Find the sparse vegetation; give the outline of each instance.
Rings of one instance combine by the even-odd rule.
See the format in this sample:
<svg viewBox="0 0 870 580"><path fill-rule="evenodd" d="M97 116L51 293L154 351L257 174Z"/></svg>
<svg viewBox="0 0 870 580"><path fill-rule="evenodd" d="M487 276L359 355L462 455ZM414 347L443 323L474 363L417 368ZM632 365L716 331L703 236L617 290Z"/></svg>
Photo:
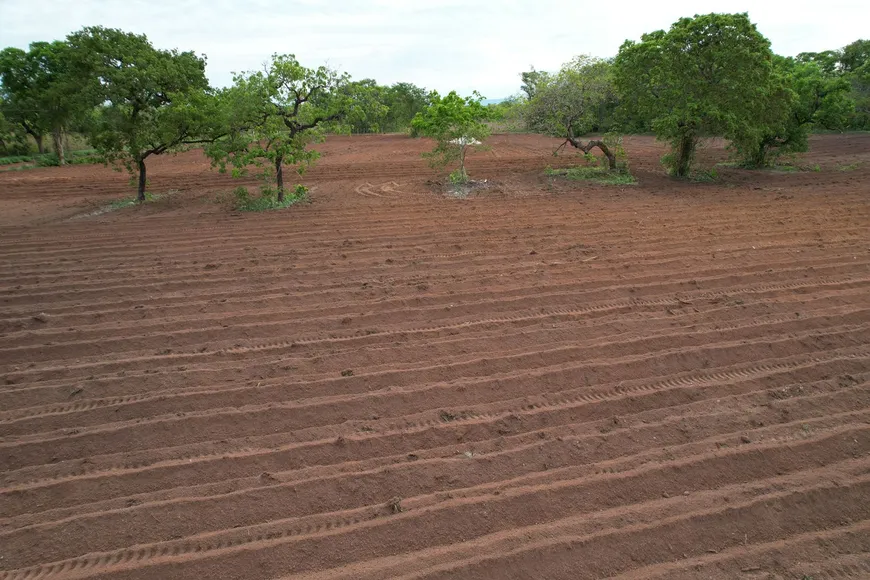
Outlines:
<svg viewBox="0 0 870 580"><path fill-rule="evenodd" d="M627 171L611 171L607 168L599 165L592 165L562 169L557 169L547 168L546 175L553 177L562 177L569 180L576 181L589 181L605 185L633 185L637 183L636 179Z"/></svg>
<svg viewBox="0 0 870 580"><path fill-rule="evenodd" d="M232 209L239 211L252 212L259 212L280 209L308 200L309 189L302 185L296 185L292 192L286 194L279 201L277 189L268 185L261 186L257 195L252 195L247 187L240 186L233 190L232 203Z"/></svg>

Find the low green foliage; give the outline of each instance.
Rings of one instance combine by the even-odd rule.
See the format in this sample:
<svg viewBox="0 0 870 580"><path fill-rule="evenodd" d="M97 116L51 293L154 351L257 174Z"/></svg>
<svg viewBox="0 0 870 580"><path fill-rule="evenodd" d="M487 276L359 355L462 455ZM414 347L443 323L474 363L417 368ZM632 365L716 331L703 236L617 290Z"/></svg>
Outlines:
<svg viewBox="0 0 870 580"><path fill-rule="evenodd" d="M309 189L301 184L295 186L292 192L285 191L283 199L279 199L278 190L270 185L261 186L259 195L252 196L247 187L241 186L237 187L233 192L232 206L236 211L257 212L266 211L284 208L308 200Z"/></svg>
<svg viewBox="0 0 870 580"><path fill-rule="evenodd" d="M36 157L36 162L37 166L42 167L55 167L60 166L60 161L58 155L53 153L49 153L41 156Z"/></svg>
<svg viewBox="0 0 870 580"><path fill-rule="evenodd" d="M58 155L52 152L44 154L15 155L15 156L0 157L0 166L29 162L35 162L33 166L44 167L52 167L61 165ZM94 149L83 150L71 152L66 159L66 164L93 164L101 162Z"/></svg>
<svg viewBox="0 0 870 580"><path fill-rule="evenodd" d="M0 157L0 166L5 165L10 165L29 161L33 160L34 156L30 155L16 155L14 156Z"/></svg>
<svg viewBox="0 0 870 580"><path fill-rule="evenodd" d="M703 169L696 168L691 171L687 177L690 181L698 183L712 183L719 180L719 173L715 168Z"/></svg>
<svg viewBox="0 0 870 580"><path fill-rule="evenodd" d="M606 166L596 165L590 165L564 169L556 169L548 168L545 173L551 177L563 177L566 179L574 181L589 181L606 185L633 185L637 183L636 179L626 170L609 171Z"/></svg>
<svg viewBox="0 0 870 580"><path fill-rule="evenodd" d="M842 172L848 172L853 171L859 168L861 164L861 162L857 162L850 164L846 165L842 165L838 167L838 170Z"/></svg>
<svg viewBox="0 0 870 580"><path fill-rule="evenodd" d="M116 200L107 204L105 209L108 211L113 211L133 206L140 202L135 198L127 198ZM145 202L153 199L151 195L146 193Z"/></svg>

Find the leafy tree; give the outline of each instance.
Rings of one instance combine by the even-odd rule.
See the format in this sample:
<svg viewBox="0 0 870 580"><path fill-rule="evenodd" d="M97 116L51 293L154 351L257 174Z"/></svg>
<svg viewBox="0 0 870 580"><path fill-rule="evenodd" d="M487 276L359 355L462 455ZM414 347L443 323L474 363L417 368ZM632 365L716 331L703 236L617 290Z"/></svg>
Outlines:
<svg viewBox="0 0 870 580"><path fill-rule="evenodd" d="M820 67L823 75L827 78L842 77L852 86L848 99L852 101L851 112L844 128L859 129L870 129L870 40L859 39L840 49L817 52L807 52L797 55L797 61L801 63L815 63Z"/></svg>
<svg viewBox="0 0 870 580"><path fill-rule="evenodd" d="M146 160L153 155L159 155L186 145L204 142L203 134L211 132L217 105L207 92L208 86L204 72L206 59L191 52L155 49L146 36L103 27L88 27L69 35L71 70L81 78L91 80L82 90L94 103L99 103L87 127L89 140L106 162L122 164L133 176L138 175L137 199L144 202L146 185Z"/></svg>
<svg viewBox="0 0 870 580"><path fill-rule="evenodd" d="M41 114L41 108L38 102L38 92L34 78L36 74L25 50L9 47L0 52L0 91L2 91L2 111L7 121L18 125L35 140L40 155L44 152L43 138L47 131L46 122Z"/></svg>
<svg viewBox="0 0 870 580"><path fill-rule="evenodd" d="M424 154L434 167L443 167L455 161L459 162L455 182L466 183L469 178L464 164L469 148L478 147L491 132L486 122L493 117L493 111L482 104L483 97L475 91L471 97L462 98L454 90L443 98L434 90L430 95L430 105L425 111L416 115L412 122L412 127L422 135L430 137L436 141L436 145L432 152Z"/></svg>
<svg viewBox="0 0 870 580"><path fill-rule="evenodd" d="M603 140L591 140L585 144L577 137L596 129L601 109L608 103L614 101L614 90L612 78L612 65L608 61L584 55L577 57L562 67L558 74L549 77L539 84L534 96L529 102L526 117L529 128L549 135L564 138L566 143L588 154L594 147L598 147L607 158L610 170L617 169L616 156Z"/></svg>
<svg viewBox="0 0 870 580"><path fill-rule="evenodd" d="M428 105L428 96L425 90L410 83L397 83L390 87L379 85L373 80L367 79L360 81L355 81L351 83L355 98L361 105L362 114L355 117L350 128L353 133L384 132L393 132L402 131L410 127L410 122L417 113L423 111Z"/></svg>
<svg viewBox="0 0 870 580"><path fill-rule="evenodd" d="M841 76L825 73L825 68L816 61L801 61L777 56L774 62L783 84L783 91L780 96L770 100L768 111L774 111L777 106L784 108L784 115L780 116L773 122L760 122L755 126L760 133L750 140L751 145L742 151L744 163L750 167L761 167L769 164L780 154L806 151L808 146L807 138L811 129L841 129L845 127L854 104L849 97L850 83ZM739 138L735 143L737 150L742 150Z"/></svg>
<svg viewBox="0 0 870 580"><path fill-rule="evenodd" d="M31 43L28 51L9 47L0 53L0 77L2 81L5 114L10 121L17 122L36 142L39 153L44 153L43 138L47 133L51 135L55 152L61 165L65 164L64 137L71 127L79 123L93 105L81 91L82 78L72 73L70 66L70 47L65 41Z"/></svg>
<svg viewBox="0 0 870 580"><path fill-rule="evenodd" d="M28 144L26 140L26 135L20 125L7 120L3 113L3 102L0 98L0 155L7 156L11 156L24 155L28 153Z"/></svg>
<svg viewBox="0 0 870 580"><path fill-rule="evenodd" d="M386 131L401 131L409 128L414 117L428 107L430 103L428 94L425 89L411 83L401 82L393 85L387 89L385 105L389 108L383 125Z"/></svg>
<svg viewBox="0 0 870 580"><path fill-rule="evenodd" d="M870 40L859 39L846 46L840 51L839 62L841 71L846 74L857 72L866 66L870 59Z"/></svg>
<svg viewBox="0 0 870 580"><path fill-rule="evenodd" d="M784 153L807 151L809 131L814 128L841 129L846 126L854 105L849 97L850 85L848 80L831 69L817 60L801 60L774 56L774 67L778 80L781 84L779 91L771 91L763 116L757 119L753 131L738 136L732 143L747 167L759 167L770 165L775 158Z"/></svg>
<svg viewBox="0 0 870 580"><path fill-rule="evenodd" d="M498 125L492 127L496 131L519 132L527 129L526 114L528 103L524 95L518 94L504 99L497 103L492 103L486 106L492 111L493 119L499 121Z"/></svg>
<svg viewBox="0 0 870 580"><path fill-rule="evenodd" d="M858 40L846 46L842 51L841 64L845 77L850 83L852 88L850 97L854 103L854 109L849 121L849 127L855 129L870 129L870 40Z"/></svg>
<svg viewBox="0 0 870 580"><path fill-rule="evenodd" d="M52 134L55 151L62 165L64 161L63 136L74 115L85 107L78 91L76 79L68 73L68 45L62 41L50 42L33 42L27 51L10 47L0 52L0 90L3 96L3 111L8 121L18 124L36 141L39 153L44 153L43 136L48 133Z"/></svg>
<svg viewBox="0 0 870 580"><path fill-rule="evenodd" d="M671 152L662 159L665 164L676 176L687 176L700 138L711 136L723 136L730 138L744 134L758 121L770 100L770 92L777 90L771 62L772 58L769 42L750 21L747 14L710 14L680 19L667 31L658 31L643 35L640 42L627 41L623 44L615 61L615 84L622 97L620 105L638 117L649 121L658 138L671 144Z"/></svg>
<svg viewBox="0 0 870 580"><path fill-rule="evenodd" d="M361 105L360 114L355 116L349 123L351 133L373 133L384 131L388 122L387 118L389 113L389 88L379 85L372 79L365 79L360 81L349 81L346 89L354 94L356 99Z"/></svg>
<svg viewBox="0 0 870 580"><path fill-rule="evenodd" d="M537 92L538 88L548 80L550 75L544 71L537 71L532 65L530 71L520 73L522 81L521 90L526 96L530 100L534 98Z"/></svg>
<svg viewBox="0 0 870 580"><path fill-rule="evenodd" d="M222 95L228 115L226 127L227 138L215 142L207 148L207 153L223 172L229 162L234 168L234 175L242 174L249 165L266 166L266 176L274 175L277 185L277 201L283 203L285 194L283 165L292 165L300 175L320 154L307 146L323 139L327 130L340 131L365 119L379 118L384 108L373 97L373 81L352 84L348 76L324 66L312 69L302 66L293 55L275 55L265 71L236 75L233 86Z"/></svg>
<svg viewBox="0 0 870 580"><path fill-rule="evenodd" d="M841 72L840 65L840 59L842 55L842 51L836 50L829 50L820 52L803 52L798 54L795 60L801 63L815 63L824 75L832 76Z"/></svg>

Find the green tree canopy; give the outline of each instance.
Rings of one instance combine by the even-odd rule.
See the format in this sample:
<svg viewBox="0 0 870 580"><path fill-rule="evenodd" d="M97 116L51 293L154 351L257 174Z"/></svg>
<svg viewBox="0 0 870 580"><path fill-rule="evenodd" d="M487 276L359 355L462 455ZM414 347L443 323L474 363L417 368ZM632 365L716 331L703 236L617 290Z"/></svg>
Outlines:
<svg viewBox="0 0 870 580"><path fill-rule="evenodd" d="M520 75L522 82L521 87L521 91L525 94L526 98L530 100L534 98L537 92L538 88L548 80L550 75L544 71L539 71L534 68L534 66L530 66L531 70L523 72Z"/></svg>
<svg viewBox="0 0 870 580"><path fill-rule="evenodd" d="M275 54L266 70L236 75L233 86L222 94L223 109L227 112L225 131L228 136L207 147L207 153L223 172L229 162L237 175L251 165L266 166L267 175L274 175L277 185L278 202L284 201L283 165L292 165L300 173L320 156L318 152L308 148L309 144L322 140L327 131L343 131L355 123L371 122L383 117L384 107L377 97L378 87L371 81L352 83L348 75L323 66L313 69L302 66L294 56Z"/></svg>
<svg viewBox="0 0 870 580"><path fill-rule="evenodd" d="M593 140L585 145L578 137L598 128L602 110L615 101L615 90L613 84L612 66L609 61L588 56L581 55L564 65L558 74L549 76L539 84L533 98L529 101L526 111L527 126L532 130L564 139L573 146L587 153L594 147L600 148L607 158L611 170L616 169L616 156L602 140Z"/></svg>
<svg viewBox="0 0 870 580"><path fill-rule="evenodd" d="M433 166L442 167L454 161L459 161L457 181L464 183L469 180L465 165L466 156L469 149L480 145L485 138L489 136L490 130L486 122L493 117L493 111L482 104L483 97L475 91L471 97L462 98L454 90L444 97L433 91L430 95L430 104L425 111L417 114L412 122L412 126L420 134L432 138L437 142L433 151L424 155L429 157Z"/></svg>
<svg viewBox="0 0 870 580"><path fill-rule="evenodd" d="M86 81L81 91L98 104L87 128L88 138L107 162L121 163L138 178L137 199L144 202L146 183L146 159L153 155L159 155L187 144L203 142L203 134L210 132L216 112L216 104L207 92L208 86L205 74L205 58L190 52L155 49L146 36L103 27L89 27L68 36L72 70Z"/></svg>
<svg viewBox="0 0 870 580"><path fill-rule="evenodd" d="M632 114L649 121L658 138L671 144L671 152L663 160L672 173L679 176L687 176L699 139L708 136L724 136L730 138L748 133L757 121L765 116L772 94L778 90L772 64L772 54L768 40L759 33L746 14L710 14L680 19L667 31L658 31L643 35L640 42L627 41L623 44L615 61L615 83L621 96L621 104Z"/></svg>
<svg viewBox="0 0 870 580"><path fill-rule="evenodd" d="M70 73L69 65L69 46L64 42L33 42L27 51L15 48L7 48L0 52L0 90L4 115L8 121L20 125L26 133L33 137L41 154L43 150L43 136L51 132L60 163L64 164L63 135L77 115L82 115L91 105L78 89L81 80Z"/></svg>

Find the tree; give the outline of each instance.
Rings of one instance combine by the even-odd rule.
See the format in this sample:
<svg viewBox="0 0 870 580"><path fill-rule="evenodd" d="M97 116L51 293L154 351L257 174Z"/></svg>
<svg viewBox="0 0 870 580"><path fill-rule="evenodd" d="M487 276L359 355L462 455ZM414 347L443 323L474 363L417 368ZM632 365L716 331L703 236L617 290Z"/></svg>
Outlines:
<svg viewBox="0 0 870 580"><path fill-rule="evenodd" d="M854 109L848 124L851 129L870 129L870 40L858 40L843 48L841 62L845 78L851 83L851 90L850 97L854 103Z"/></svg>
<svg viewBox="0 0 870 580"><path fill-rule="evenodd" d="M840 60L842 56L842 51L838 50L829 50L820 52L803 52L798 54L795 60L801 63L815 63L824 75L832 76L841 73Z"/></svg>
<svg viewBox="0 0 870 580"><path fill-rule="evenodd" d="M406 82L394 83L388 88L386 96L386 103L388 110L384 128L389 131L402 131L409 128L414 117L428 107L430 103L428 94L424 88Z"/></svg>
<svg viewBox="0 0 870 580"><path fill-rule="evenodd" d="M870 40L859 39L844 47L839 53L839 60L840 68L844 74L854 73L860 70L870 61Z"/></svg>
<svg viewBox="0 0 870 580"><path fill-rule="evenodd" d="M520 73L522 81L521 90L526 96L529 101L534 98L539 87L549 79L549 73L542 71L537 71L532 65L530 71Z"/></svg>
<svg viewBox="0 0 870 580"><path fill-rule="evenodd" d="M228 137L215 142L207 148L207 153L223 172L229 162L237 175L244 172L249 165L261 166L267 162L267 175L275 175L278 202L284 202L284 164L294 166L299 174L319 157L319 152L307 148L310 144L322 140L327 130L339 131L366 118L378 118L384 107L373 98L373 81L351 83L349 76L323 66L313 69L303 67L293 55L275 55L265 71L235 75L233 86L223 95L229 115L225 131Z"/></svg>
<svg viewBox="0 0 870 580"><path fill-rule="evenodd" d="M784 153L807 151L809 130L816 128L838 130L846 126L854 105L849 97L850 85L847 79L835 72L825 72L835 70L814 59L801 60L774 56L774 67L780 87L778 91L771 91L762 117L757 119L751 132L736 136L733 144L746 167L762 167L771 164L775 158Z"/></svg>
<svg viewBox="0 0 870 580"><path fill-rule="evenodd" d="M28 144L26 140L26 135L20 125L7 120L3 113L3 102L0 98L0 155L5 156L9 156L24 155L28 153Z"/></svg>
<svg viewBox="0 0 870 580"><path fill-rule="evenodd" d="M4 49L0 55L0 78L4 95L5 114L9 120L19 123L25 131L35 139L40 154L44 152L43 140L44 134L51 134L55 152L61 165L65 164L64 137L71 124L92 105L84 99L80 90L82 79L71 73L69 66L69 46L63 41L31 43L28 51L14 48Z"/></svg>
<svg viewBox="0 0 870 580"><path fill-rule="evenodd" d="M615 153L601 140L591 140L585 144L577 137L596 129L602 107L614 100L614 89L612 79L612 66L608 61L583 55L564 65L558 74L551 76L539 84L534 96L529 102L526 114L527 125L530 129L565 139L565 144L569 144L587 154L597 146L607 158L610 170L617 169Z"/></svg>
<svg viewBox="0 0 870 580"><path fill-rule="evenodd" d="M91 80L82 90L98 106L86 128L89 140L106 162L122 164L133 175L138 176L137 201L144 201L147 181L146 160L153 155L159 155L187 145L209 141L202 136L211 131L217 105L209 93L205 72L205 59L190 52L155 49L146 36L100 27L88 27L69 35L71 70L81 78Z"/></svg>
<svg viewBox="0 0 870 580"><path fill-rule="evenodd" d="M347 90L355 95L356 99L362 104L361 108L362 114L356 116L348 123L351 133L376 133L384 130L388 122L389 106L389 88L378 84L374 79L364 79L360 81L348 81Z"/></svg>
<svg viewBox="0 0 870 580"><path fill-rule="evenodd" d="M491 103L486 106L492 111L494 119L498 120L497 131L515 132L527 129L526 119L526 115L528 103L527 99L522 94L517 94L508 97L496 103Z"/></svg>
<svg viewBox="0 0 870 580"><path fill-rule="evenodd" d="M649 121L658 138L669 143L672 150L662 160L672 173L678 176L687 176L700 138L711 136L723 136L730 138L743 134L762 116L764 108L770 102L769 93L776 90L769 41L759 33L746 14L710 14L680 19L667 32L662 30L643 35L640 42L625 41L615 60L615 84L621 96L620 105L639 117Z"/></svg>
<svg viewBox="0 0 870 580"><path fill-rule="evenodd" d="M43 137L48 131L48 124L40 100L40 85L44 83L37 64L28 52L14 47L9 47L0 52L0 87L3 99L4 115L9 122L19 124L35 141L40 154L44 153Z"/></svg>
<svg viewBox="0 0 870 580"><path fill-rule="evenodd" d="M453 91L443 98L434 90L430 95L430 104L428 108L414 117L411 126L422 135L430 137L436 141L436 145L432 152L424 153L435 167L443 167L454 161L459 161L459 166L454 180L459 183L466 183L468 179L465 163L468 148L479 146L490 133L489 127L485 122L493 117L493 112L482 104L483 97L475 91L471 97L463 98Z"/></svg>

